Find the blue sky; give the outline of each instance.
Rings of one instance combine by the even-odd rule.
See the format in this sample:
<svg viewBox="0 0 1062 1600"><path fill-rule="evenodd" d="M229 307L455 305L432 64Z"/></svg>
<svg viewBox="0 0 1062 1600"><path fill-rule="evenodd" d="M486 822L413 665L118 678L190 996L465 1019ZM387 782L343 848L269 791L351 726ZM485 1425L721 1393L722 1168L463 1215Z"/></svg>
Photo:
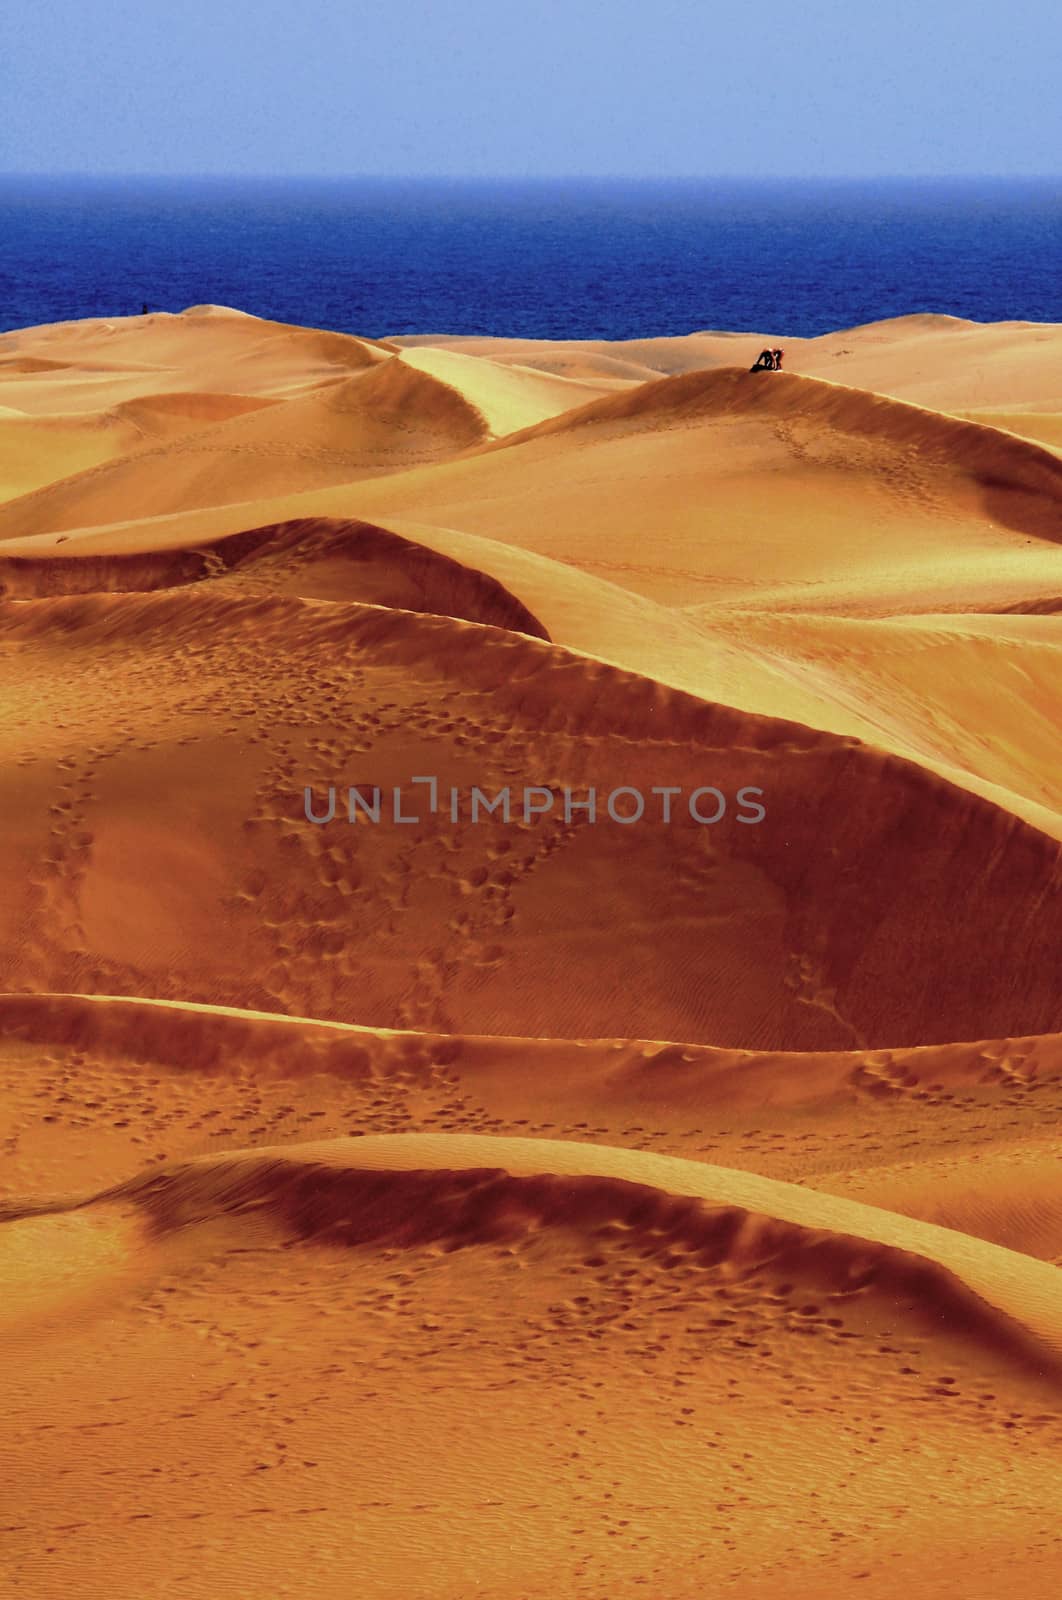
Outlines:
<svg viewBox="0 0 1062 1600"><path fill-rule="evenodd" d="M550 0L182 0L178 6L150 0L8 0L1 22L0 169L8 172L535 175L711 175L1056 174L1062 166L1062 11L1057 0L1016 0L980 7L971 0Z"/></svg>

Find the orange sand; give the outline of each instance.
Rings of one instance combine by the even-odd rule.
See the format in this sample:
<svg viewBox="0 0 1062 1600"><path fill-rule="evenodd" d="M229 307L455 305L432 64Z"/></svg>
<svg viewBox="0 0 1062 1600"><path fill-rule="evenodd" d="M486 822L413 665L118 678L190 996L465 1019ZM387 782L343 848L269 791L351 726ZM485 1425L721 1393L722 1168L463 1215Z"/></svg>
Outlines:
<svg viewBox="0 0 1062 1600"><path fill-rule="evenodd" d="M618 344L439 338L372 341L202 308L0 334L0 729L5 894L0 900L0 1342L6 1372L0 1566L11 1594L103 1600L634 1600L994 1599L1003 1587L1046 1600L1062 1577L1062 1492L1062 936L1062 328L912 316L807 341L712 333ZM345 786L404 786L419 773L461 790L548 785L559 798L546 816L348 824ZM762 790L763 823L565 818L559 795L587 788ZM306 820L304 786L341 796L333 823ZM781 342L786 372L747 374L761 346Z"/></svg>

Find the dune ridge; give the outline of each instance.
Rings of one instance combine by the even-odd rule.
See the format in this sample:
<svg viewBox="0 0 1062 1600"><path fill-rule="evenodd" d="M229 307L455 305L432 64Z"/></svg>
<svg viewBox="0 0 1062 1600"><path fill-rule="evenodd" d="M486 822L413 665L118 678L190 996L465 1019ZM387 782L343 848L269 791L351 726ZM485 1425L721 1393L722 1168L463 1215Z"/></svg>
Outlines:
<svg viewBox="0 0 1062 1600"><path fill-rule="evenodd" d="M1052 1268L980 1241L975 1250L960 1235L863 1206L737 1172L636 1152L481 1136L397 1134L207 1157L153 1171L92 1196L24 1208L5 1203L0 1221L131 1200L142 1209L159 1235L251 1212L260 1223L264 1213L297 1239L323 1244L458 1248L512 1242L542 1228L560 1228L590 1237L608 1237L625 1249L688 1253L704 1268L726 1264L736 1272L771 1270L843 1296L871 1288L888 1302L956 1338L973 1340L1029 1366L1062 1390L1062 1281Z"/></svg>
<svg viewBox="0 0 1062 1600"><path fill-rule="evenodd" d="M1037 518L1033 532L1053 542L1062 541L1062 461L1054 451L990 425L949 416L917 404L794 373L752 374L740 369L726 368L711 373L693 372L664 377L619 394L607 396L483 446L488 450L513 448L530 440L592 427L648 421L662 427L688 425L707 417L753 414L786 420L796 418L803 424L822 423L839 432L912 446L945 459L949 466L967 470L987 491L1023 492L1050 500L1054 516ZM993 500L993 512L1002 519L999 503ZM1023 519L1014 525L1025 529L1030 525Z"/></svg>
<svg viewBox="0 0 1062 1600"><path fill-rule="evenodd" d="M310 1009L386 1025L408 1020L456 1031L659 1034L731 1045L792 1048L891 1047L961 1038L1056 1032L1062 1020L1049 956L1058 943L1060 844L1007 812L913 764L805 726L721 707L521 634L450 618L277 595L229 596L202 585L150 594L80 596L0 603L0 638L37 653L32 703L79 704L82 664L105 648L112 671L121 658L130 665L130 695L80 734L88 770L116 761L137 794L157 757L135 747L134 725L147 734L162 703L187 717L185 738L209 740L209 766L192 754L174 766L189 808L172 844L208 866L216 915L227 930L222 979L190 951L182 957L182 981L196 984L191 998L277 1010ZM441 785L537 783L569 788L673 785L688 795L707 779L733 798L742 787L763 791L773 824L709 833L680 812L671 824L655 813L638 828L583 826L556 801L542 844L519 873L480 861L487 838L475 828L448 854L417 840L414 870L390 828L359 835L340 819L337 838L308 840L302 785L341 784L376 768L392 784L433 769ZM120 840L134 822L118 781L116 834L92 797L51 871L65 904L61 947L43 925L48 885L28 886L8 915L30 919L44 966L9 965L44 988L88 988L77 925L96 898L97 859L131 905L142 899ZM555 967L541 934L560 917L576 948L584 915L569 875L587 871L639 929L628 958L636 963L610 1030L607 973L590 988ZM256 816L292 835L271 869L306 910L306 956L274 947L262 894L241 887L256 848ZM125 981L138 992L172 995L176 975L143 960L147 945L125 910L113 927ZM388 929L387 996L375 1013L348 1009L373 993L374 972L348 953L371 947L373 928ZM389 943L408 915L432 953L430 983L417 955ZM269 999L233 965L235 950L283 976ZM271 747L272 779L247 764L246 715ZM545 970L555 973L550 1003L565 1006L563 1025L548 1022L544 994L517 974ZM300 886L306 854L336 849L318 890ZM661 944L656 873L677 871ZM518 849L536 825L517 816L504 825L503 851ZM467 746L437 740L453 713L460 694ZM394 686L405 681L417 718L391 722ZM345 933L353 878L372 916ZM958 961L948 959L956 925L977 928ZM633 1024L639 992L654 995L651 1026ZM202 682L225 682L225 703L202 702ZM194 914L175 880L153 889ZM746 906L737 943L726 935L735 904ZM411 1015L397 997L410 988L425 997ZM47 828L46 811L29 808L27 828ZM1019 970L1006 957L1018 939L1028 954ZM284 663L283 682L265 664L272 649ZM475 918L453 922L455 893ZM42 754L22 733L23 760ZM936 994L939 971L949 972L946 997ZM485 975L477 963L488 948L495 964ZM19 767L27 794L41 781ZM66 838L63 809L51 831ZM704 919L709 903L728 914Z"/></svg>
<svg viewBox="0 0 1062 1600"><path fill-rule="evenodd" d="M396 537L490 576L512 594L520 594L542 627L523 624L520 630L548 635L567 647L743 711L763 710L888 750L1004 806L1045 832L1062 835L1050 698L1061 668L1052 635L986 633L969 612L892 619L826 617L794 611L769 616L731 606L691 607L665 618L656 603L589 573L500 542L398 518L385 525ZM228 576L235 532L196 545L189 523L143 543L125 533L80 535L67 546L28 542L8 544L13 554L0 561L0 590L17 597L100 590L152 588ZM334 540L335 560L291 552L289 535L277 533L284 547L253 564L240 561L241 582L293 590L315 598L372 600L491 622L495 615L470 609L436 584L427 600L422 588L360 561L355 580L346 558L364 545L366 524L334 517L291 520L290 528L315 526L315 544ZM1008 729L1008 740L987 742L978 730L987 720ZM1014 614L1050 614L1051 602L1008 608ZM408 567L432 561L409 551ZM239 525L247 516L235 508L226 521Z"/></svg>
<svg viewBox="0 0 1062 1600"><path fill-rule="evenodd" d="M251 529L217 540L205 549L191 548L37 560L0 556L0 597L15 599L41 598L80 593L136 593L181 587L209 580L235 579L262 592L287 592L306 598L367 601L508 628L548 640L544 625L494 578L379 526L331 519L295 519L287 523Z"/></svg>
<svg viewBox="0 0 1062 1600"><path fill-rule="evenodd" d="M349 480L357 476L440 459L482 441L487 435L486 419L455 390L393 357L304 395L212 420L160 445L153 442L7 501L0 509L0 539L44 528L61 531L108 519L115 498L137 505L139 517L247 500L253 491L275 492Z"/></svg>
<svg viewBox="0 0 1062 1600"><path fill-rule="evenodd" d="M925 1086L1009 1082L1014 1090L1062 1079L1062 1034L913 1046L893 1051L757 1052L675 1041L616 1039L550 1040L540 1036L458 1035L399 1029L149 997L46 993L0 993L0 1019L6 1039L80 1047L118 1060L134 1052L141 1063L167 1064L179 1070L212 1073L252 1057L259 1066L295 1076L320 1071L355 1077L387 1072L389 1061L410 1062L427 1054L444 1067L461 1060L463 1071L492 1070L500 1047L540 1061L578 1059L580 1075L605 1073L609 1096L625 1099L633 1091L641 1101L702 1097L714 1104L750 1109L775 1104L821 1104L841 1090L851 1088L881 1100ZM525 1091L531 1100L540 1100L532 1080Z"/></svg>

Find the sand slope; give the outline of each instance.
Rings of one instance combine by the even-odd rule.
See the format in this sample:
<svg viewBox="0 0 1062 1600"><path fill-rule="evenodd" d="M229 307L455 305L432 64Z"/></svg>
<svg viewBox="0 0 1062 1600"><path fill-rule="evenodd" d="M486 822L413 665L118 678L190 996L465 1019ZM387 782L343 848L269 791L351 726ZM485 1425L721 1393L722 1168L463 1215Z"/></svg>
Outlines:
<svg viewBox="0 0 1062 1600"><path fill-rule="evenodd" d="M391 1133L411 1129L546 1136L703 1159L882 1203L895 1192L898 1209L919 1217L918 1168L933 1174L921 1187L922 1202L1026 1156L1048 1173L1057 1138L1062 1050L1059 1035L883 1050L786 1054L644 1040L570 1040L389 1030L176 1001L101 996L10 994L0 998L6 1153L4 1194L101 1189L176 1148L196 1153L224 1150L249 1131L272 1144L357 1132ZM996 1239L1021 1191L997 1187L980 1208L979 1236ZM1050 1258L1062 1252L1058 1232L1029 1238L1026 1249ZM115 1110L106 1135L81 1102L87 1096ZM237 1096L226 1116L217 1109L231 1084Z"/></svg>
<svg viewBox="0 0 1062 1600"><path fill-rule="evenodd" d="M442 458L482 441L488 434L484 418L458 392L418 372L396 356L365 372L330 384L308 395L181 435L173 442L139 449L103 465L70 476L9 503L0 512L0 537L113 521L114 508L135 504L143 517L350 480L360 475Z"/></svg>
<svg viewBox="0 0 1062 1600"><path fill-rule="evenodd" d="M959 1534L958 1508L1006 1469L1010 1488L980 1577L1051 1546L1049 1463L1061 1436L1052 1348L1060 1323L1058 1271L1000 1248L739 1172L597 1146L479 1136L385 1135L215 1157L163 1167L80 1206L16 1215L0 1226L4 1268L17 1285L28 1241L80 1244L83 1271L80 1348L94 1358L80 1385L86 1444L71 1452L69 1428L19 1428L15 1451L51 1468L23 1498L24 1511L62 1529L57 1572L99 1539L93 1515L68 1511L108 1459L111 1572L129 1569L132 1520L149 1523L133 1588L119 1576L113 1593L158 1593L179 1561L191 1594L215 1581L264 1583L267 1547L295 1593L395 1593L395 1551L433 1553L417 1592L449 1596L471 1580L492 1594L523 1584L575 1594L633 1594L652 1581L691 1596L708 1575L737 1589L765 1583L790 1558L798 1594L832 1570L884 1596L896 1557L917 1549L928 1577ZM14 1396L25 1407L42 1389L41 1331L53 1373L70 1371L71 1342L52 1332L38 1286L37 1303L3 1333L19 1360ZM44 1574L25 1525L10 1530L20 1572ZM153 1416L172 1441L160 1469L142 1430ZM460 1421L476 1395L500 1420L489 1430ZM804 1463L797 1482L770 1474L787 1445ZM445 1430L445 1475L436 1470L439 1407L455 1408ZM842 1475L847 1495L825 1520L818 1504ZM210 1489L197 1481L204 1456L215 1466ZM609 1478L623 1440L632 1460ZM198 1547L212 1576L187 1565ZM356 1416L358 1449L343 1443Z"/></svg>
<svg viewBox="0 0 1062 1600"><path fill-rule="evenodd" d="M1058 1029L1062 1019L1049 953L1058 948L1060 845L1008 813L911 765L804 726L716 707L521 634L446 618L272 595L232 597L200 587L179 591L4 602L0 637L23 663L21 708L11 680L12 764L5 782L13 881L22 882L4 914L22 934L8 966L12 984L177 996L382 1023L576 1035L615 1032L780 1048L883 1046ZM424 827L350 825L343 804L349 784L393 790L426 773L441 792L510 789L510 818L414 812ZM716 827L655 801L633 827L604 813L613 789L694 791L712 785L727 803ZM576 956L617 925L629 931L593 978ZM305 790L340 793L334 820L317 828L305 816ZM772 824L741 825L743 789L761 793ZM599 789L602 821L565 809L563 791L584 798ZM553 788L545 815L525 814L523 788ZM144 810L144 797L165 777L165 824ZM31 715L45 708L54 724L46 745ZM113 689L104 701L94 686L102 657ZM145 848L156 864L149 884L136 863ZM1005 956L1017 938L1027 953L1019 970ZM707 797L698 814L716 815L719 797ZM19 862L42 861L20 881Z"/></svg>
<svg viewBox="0 0 1062 1600"><path fill-rule="evenodd" d="M1058 587L1061 466L1056 456L1030 443L929 412L785 374L753 375L728 370L664 380L596 403L427 477L415 473L359 488L350 500L364 515L401 515L490 535L572 563L668 603L743 603L859 612L863 594L891 609L981 609L990 591L1003 596L1012 582L1030 593Z"/></svg>
<svg viewBox="0 0 1062 1600"><path fill-rule="evenodd" d="M22 502L6 511L6 536L107 522L135 505L137 518L303 489L444 458L489 439L541 421L603 393L599 387L438 351L400 353L346 336L283 327L229 314L211 318L194 310L179 317L158 316L0 335L0 498ZM136 392L107 411L88 410L85 373L99 373L115 393ZM215 392L219 358L228 352L230 381L247 379L246 393ZM174 383L174 393L152 393L151 377ZM130 360L131 349L152 357L151 363Z"/></svg>
<svg viewBox="0 0 1062 1600"><path fill-rule="evenodd" d="M389 530L349 518L302 518L197 542L193 532L244 520L245 507L176 519L140 524L82 534L62 542L8 541L9 556L0 557L0 591L18 598L61 593L145 589L217 581L325 599L360 599L511 625L736 709L778 715L867 743L921 764L1057 837L1062 833L1058 799L1055 718L1061 661L1053 622L1031 614L906 617L885 620L693 606L676 612L592 573L490 539L395 518ZM481 576L463 580L481 588L500 583L511 597L508 610L478 609L441 576L455 564ZM431 583L409 580L414 567L432 575ZM388 539L402 560L387 558Z"/></svg>

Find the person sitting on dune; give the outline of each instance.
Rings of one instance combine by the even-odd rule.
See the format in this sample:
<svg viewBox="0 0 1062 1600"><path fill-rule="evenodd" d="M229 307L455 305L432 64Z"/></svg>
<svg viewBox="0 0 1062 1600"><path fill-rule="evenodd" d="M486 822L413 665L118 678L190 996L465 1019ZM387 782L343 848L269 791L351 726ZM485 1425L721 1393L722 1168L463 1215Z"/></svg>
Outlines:
<svg viewBox="0 0 1062 1600"><path fill-rule="evenodd" d="M773 370L781 370L784 353L783 349L775 349L771 354L773 358Z"/></svg>
<svg viewBox="0 0 1062 1600"><path fill-rule="evenodd" d="M773 370L774 364L774 352L768 349L764 349L760 354L754 366L750 368L750 372L754 372L766 370Z"/></svg>

